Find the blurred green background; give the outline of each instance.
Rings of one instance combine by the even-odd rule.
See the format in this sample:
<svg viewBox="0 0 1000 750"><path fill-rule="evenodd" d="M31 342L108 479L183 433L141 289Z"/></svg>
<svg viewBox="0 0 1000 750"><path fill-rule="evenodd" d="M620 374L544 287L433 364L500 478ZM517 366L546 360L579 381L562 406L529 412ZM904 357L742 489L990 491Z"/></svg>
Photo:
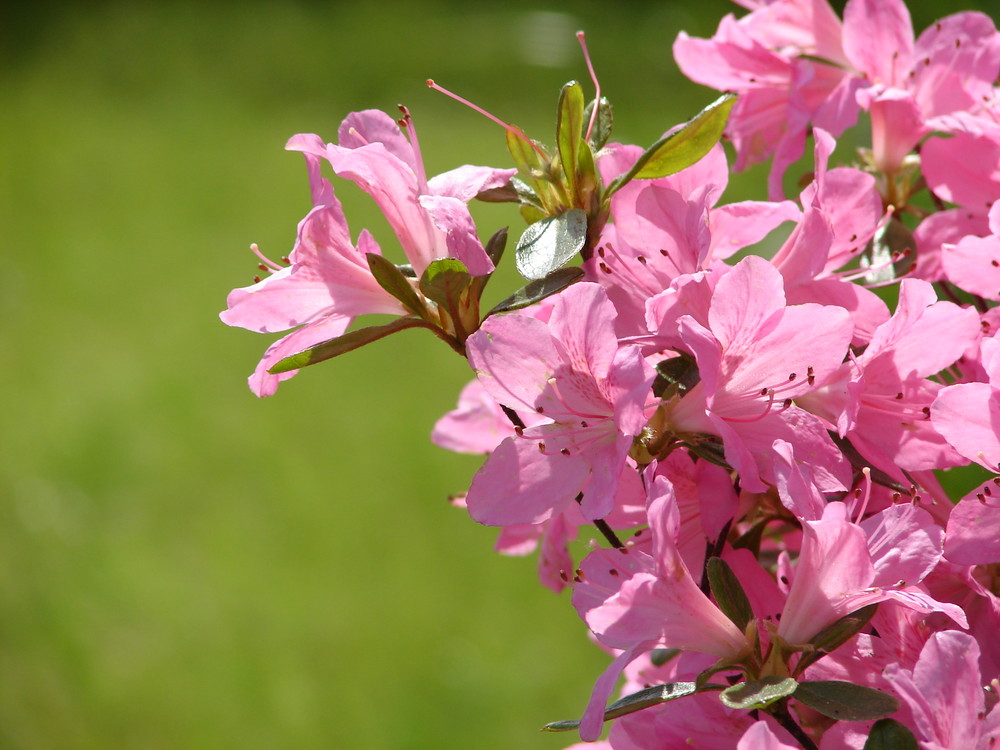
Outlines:
<svg viewBox="0 0 1000 750"><path fill-rule="evenodd" d="M585 28L604 91L617 107L616 139L647 143L716 96L678 77L669 47L678 30L708 37L731 4L723 1L539 4L468 2L307 3L117 2L5 4L0 31L0 296L2 336L0 457L0 748L561 748L573 738L538 734L544 721L577 716L607 658L589 642L568 601L536 585L533 559L500 558L491 549L495 534L448 505L447 495L464 489L480 460L441 452L426 439L435 419L451 407L468 376L463 362L426 333L412 331L296 376L272 399L256 400L244 383L270 338L228 328L216 317L230 288L247 284L256 272L251 241L273 258L287 253L309 202L303 159L282 149L290 134L312 131L334 141L338 123L351 109L411 107L430 174L464 163L508 164L499 128L423 85L429 76L544 140L550 138L558 89L567 79L587 77L572 32ZM365 195L338 181L353 232L370 226L391 256L395 243ZM477 211L483 235L518 218L494 205ZM741 178L728 200L760 195L761 171ZM919 28L958 4L927 2L913 12Z"/></svg>

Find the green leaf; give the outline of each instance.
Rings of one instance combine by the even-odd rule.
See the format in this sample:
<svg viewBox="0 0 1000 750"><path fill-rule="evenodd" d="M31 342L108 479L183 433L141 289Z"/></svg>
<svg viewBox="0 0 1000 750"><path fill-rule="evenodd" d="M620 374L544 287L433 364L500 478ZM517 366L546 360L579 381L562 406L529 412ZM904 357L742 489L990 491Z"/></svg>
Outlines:
<svg viewBox="0 0 1000 750"><path fill-rule="evenodd" d="M890 282L906 272L913 263L913 252L916 246L912 232L894 215L885 225L878 229L860 259L860 267L872 269L864 276L865 283L872 284Z"/></svg>
<svg viewBox="0 0 1000 750"><path fill-rule="evenodd" d="M692 682L677 682L663 684L651 687L621 698L608 706L604 715L604 722L660 704L700 692ZM564 720L546 724L542 730L555 732L572 730L579 727L579 721Z"/></svg>
<svg viewBox="0 0 1000 750"><path fill-rule="evenodd" d="M544 146L536 141L526 139L509 130L506 134L506 140L509 151L515 164L523 175L531 177L536 183L532 187L537 188L537 176L547 172L550 158Z"/></svg>
<svg viewBox="0 0 1000 750"><path fill-rule="evenodd" d="M598 151L605 146L610 137L613 127L613 111L609 100L605 97L601 97L597 116L589 138L589 142L593 150ZM589 124L596 100L591 100L587 105L584 112L584 130Z"/></svg>
<svg viewBox="0 0 1000 750"><path fill-rule="evenodd" d="M795 693L796 700L830 718L849 721L868 721L888 716L898 710L898 701L893 696L875 689L842 681L806 681L800 683Z"/></svg>
<svg viewBox="0 0 1000 750"><path fill-rule="evenodd" d="M659 667L664 665L683 652L681 649L671 648L659 648L653 650L650 654L650 661L654 667Z"/></svg>
<svg viewBox="0 0 1000 750"><path fill-rule="evenodd" d="M381 255L367 252L366 257L369 267L374 277L381 287L399 301L408 309L424 318L428 315L425 305L407 279L402 270Z"/></svg>
<svg viewBox="0 0 1000 750"><path fill-rule="evenodd" d="M798 683L791 677L782 678L778 676L770 676L762 679L738 683L720 692L720 699L726 706L736 709L750 710L764 708L778 700L797 692Z"/></svg>
<svg viewBox="0 0 1000 750"><path fill-rule="evenodd" d="M557 116L557 148L569 195L573 201L577 193L579 179L578 170L578 152L584 145L584 131L586 127L584 118L585 100L582 87L577 81L571 81L562 88L560 95Z"/></svg>
<svg viewBox="0 0 1000 750"><path fill-rule="evenodd" d="M338 356L366 345L372 342L407 328L420 327L431 328L428 324L414 317L403 317L386 324L358 329L316 345L308 349L280 360L267 371L273 375L299 369Z"/></svg>
<svg viewBox="0 0 1000 750"><path fill-rule="evenodd" d="M737 99L733 94L725 94L707 107L688 122L664 136L645 151L626 174L613 181L606 192L607 197L632 179L651 179L671 175L699 161L721 138L731 109Z"/></svg>
<svg viewBox="0 0 1000 750"><path fill-rule="evenodd" d="M432 261L425 270L420 279L419 284L420 291L428 298L450 311L456 309L462 293L468 286L473 277L468 272L465 265L461 261L451 258L446 258Z"/></svg>
<svg viewBox="0 0 1000 750"><path fill-rule="evenodd" d="M711 591L719 607L726 616L743 632L754 617L750 603L739 581L728 564L719 557L710 557L706 564L708 579Z"/></svg>
<svg viewBox="0 0 1000 750"><path fill-rule="evenodd" d="M500 187L491 188L481 191L474 196L476 200L483 202L490 203L520 202L521 198L515 185L509 181Z"/></svg>
<svg viewBox="0 0 1000 750"><path fill-rule="evenodd" d="M485 247L485 251L495 267L498 267L503 256L505 250L508 237L508 227L503 227L495 232L486 243Z"/></svg>
<svg viewBox="0 0 1000 750"><path fill-rule="evenodd" d="M520 309L535 303L558 292L579 280L585 275L583 269L578 267L567 267L555 270L543 278L529 283L509 297L499 303L487 313L486 317L499 313Z"/></svg>
<svg viewBox="0 0 1000 750"><path fill-rule="evenodd" d="M796 673L801 674L807 668L824 656L832 652L845 643L864 628L874 615L878 607L877 603L862 608L842 617L816 634L809 642L815 650L804 653L796 667Z"/></svg>
<svg viewBox="0 0 1000 750"><path fill-rule="evenodd" d="M917 741L911 731L906 727L893 719L885 718L878 721L873 725L865 744L863 750L919 750Z"/></svg>
<svg viewBox="0 0 1000 750"><path fill-rule="evenodd" d="M515 260L518 271L527 279L541 279L562 266L581 250L586 240L587 224L587 217L585 212L579 209L572 209L557 216L546 218L529 225L519 240L515 250Z"/></svg>
<svg viewBox="0 0 1000 750"><path fill-rule="evenodd" d="M675 356L659 361L656 365L657 376L653 383L652 390L655 396L662 398L668 389L673 388L672 394L683 395L700 381L700 375L696 362L692 356L684 352L678 352L679 356Z"/></svg>

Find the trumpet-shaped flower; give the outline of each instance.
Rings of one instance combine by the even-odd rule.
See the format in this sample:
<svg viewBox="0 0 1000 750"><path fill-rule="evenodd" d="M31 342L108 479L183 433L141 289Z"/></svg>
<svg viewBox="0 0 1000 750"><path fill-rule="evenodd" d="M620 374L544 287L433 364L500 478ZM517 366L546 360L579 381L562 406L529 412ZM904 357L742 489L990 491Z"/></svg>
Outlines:
<svg viewBox="0 0 1000 750"><path fill-rule="evenodd" d="M583 282L569 287L558 296L547 324L529 315L514 313L490 317L467 341L468 357L483 387L498 403L517 411L526 410L546 419L546 423L521 429L500 443L474 478L466 499L471 516L482 524L503 525L543 522L564 505L579 499L584 518L599 519L611 512L621 472L633 441L645 425L645 404L655 374L634 345L620 347L614 331L615 311L601 286Z"/></svg>

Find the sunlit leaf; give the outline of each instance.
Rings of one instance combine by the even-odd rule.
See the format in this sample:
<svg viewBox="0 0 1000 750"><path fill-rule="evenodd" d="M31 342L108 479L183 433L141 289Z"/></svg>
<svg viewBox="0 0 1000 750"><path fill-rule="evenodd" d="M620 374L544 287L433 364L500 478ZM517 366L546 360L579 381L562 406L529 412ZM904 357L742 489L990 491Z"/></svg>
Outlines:
<svg viewBox="0 0 1000 750"><path fill-rule="evenodd" d="M403 317L386 324L358 329L316 345L308 349L280 360L267 371L273 375L299 369L349 352L404 329L416 327L431 327L426 323L414 317Z"/></svg>
<svg viewBox="0 0 1000 750"><path fill-rule="evenodd" d="M733 94L725 94L707 107L688 122L664 136L645 151L627 173L609 185L607 195L611 194L633 179L651 179L671 175L695 163L705 156L720 139L725 128L729 113L736 100Z"/></svg>
<svg viewBox="0 0 1000 750"><path fill-rule="evenodd" d="M732 686L720 692L720 700L729 708L748 710L763 708L775 702L796 692L798 685L795 679L788 677L771 676L758 680L746 681Z"/></svg>
<svg viewBox="0 0 1000 750"><path fill-rule="evenodd" d="M515 260L518 271L527 279L541 279L562 266L581 250L586 239L587 227L587 218L585 212L579 209L572 209L557 216L546 218L529 225L519 240L515 250Z"/></svg>
<svg viewBox="0 0 1000 750"><path fill-rule="evenodd" d="M584 117L585 101L582 85L572 80L561 89L557 115L557 148L569 195L576 196L578 188L578 155L581 148L585 147L584 136L585 124Z"/></svg>
<svg viewBox="0 0 1000 750"><path fill-rule="evenodd" d="M651 687L626 696L609 705L604 713L604 720L606 721L670 701L685 697L700 692L692 682L677 682L663 684ZM572 730L579 727L579 721L565 720L550 723L543 726L543 731L559 732Z"/></svg>
<svg viewBox="0 0 1000 750"><path fill-rule="evenodd" d="M531 282L495 306L487 313L487 317L491 315L523 308L540 301L558 292L579 280L585 275L583 269L578 267L559 268L541 279Z"/></svg>

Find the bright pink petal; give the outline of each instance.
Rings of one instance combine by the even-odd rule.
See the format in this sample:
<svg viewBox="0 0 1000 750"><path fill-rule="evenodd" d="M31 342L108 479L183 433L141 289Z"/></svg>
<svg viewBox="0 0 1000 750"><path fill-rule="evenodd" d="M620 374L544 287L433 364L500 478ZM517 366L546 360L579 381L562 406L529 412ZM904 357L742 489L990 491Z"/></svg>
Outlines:
<svg viewBox="0 0 1000 750"><path fill-rule="evenodd" d="M912 24L908 10L902 0L850 0L845 7L843 41L845 54L855 68L865 75L870 82L890 86L904 85L913 55L914 44Z"/></svg>
<svg viewBox="0 0 1000 750"><path fill-rule="evenodd" d="M944 555L949 561L961 565L990 565L1000 560L1000 490L993 479L967 494L953 509L948 520L944 546Z"/></svg>
<svg viewBox="0 0 1000 750"><path fill-rule="evenodd" d="M482 276L491 273L495 268L478 237L476 227L466 203L456 198L433 195L424 195L419 198L420 205L426 210L437 229L444 233L447 255L441 257L450 257L461 261L472 276Z"/></svg>

